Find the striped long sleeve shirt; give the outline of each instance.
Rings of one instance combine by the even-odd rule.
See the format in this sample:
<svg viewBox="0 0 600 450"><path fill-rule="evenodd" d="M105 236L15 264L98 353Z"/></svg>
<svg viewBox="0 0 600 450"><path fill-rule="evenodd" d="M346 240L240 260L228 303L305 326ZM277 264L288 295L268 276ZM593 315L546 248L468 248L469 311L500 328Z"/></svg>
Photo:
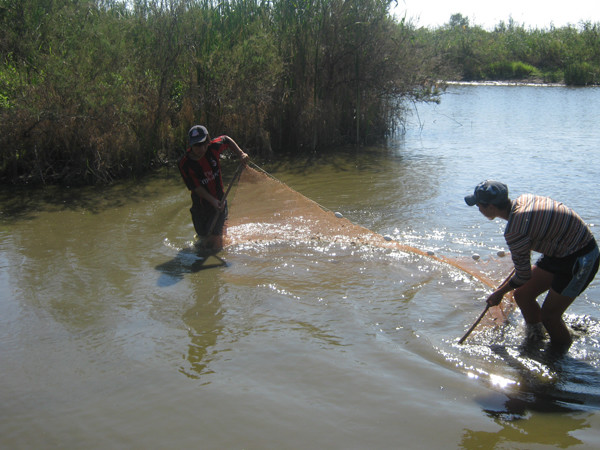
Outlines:
<svg viewBox="0 0 600 450"><path fill-rule="evenodd" d="M515 270L515 274L511 280L511 285L518 288L531 278L531 250L552 257L564 257L572 254L581 249L591 241L593 236L589 228L577 213L561 203L546 197L527 194L518 197L513 202L504 234L505 239L510 250Z"/></svg>

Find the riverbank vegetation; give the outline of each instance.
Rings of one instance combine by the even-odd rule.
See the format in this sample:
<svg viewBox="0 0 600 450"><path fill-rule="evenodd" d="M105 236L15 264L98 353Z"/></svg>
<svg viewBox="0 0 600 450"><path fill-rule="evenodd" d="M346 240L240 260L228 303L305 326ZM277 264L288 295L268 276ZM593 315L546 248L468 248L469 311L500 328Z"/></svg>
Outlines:
<svg viewBox="0 0 600 450"><path fill-rule="evenodd" d="M190 125L204 123L213 134L229 134L254 155L275 152L311 152L330 146L376 142L389 134L402 115L405 101L434 100L438 92L430 74L437 73L438 59L415 39L414 29L388 15L390 0L226 0L95 0L5 0L0 3L0 23L2 27L0 79L0 175L2 182L79 183L105 183L120 177L140 175L155 166L173 161L182 154Z"/></svg>
<svg viewBox="0 0 600 450"><path fill-rule="evenodd" d="M469 19L455 13L446 25L435 30L420 28L418 34L424 45L435 49L436 54L453 70L446 77L467 81L498 80L527 80L546 83L562 83L573 86L600 85L600 23L581 23L577 26L543 29L529 29L509 19L508 22L500 22L491 32L479 26L470 24Z"/></svg>
<svg viewBox="0 0 600 450"><path fill-rule="evenodd" d="M157 166L173 163L182 153L190 125L204 123L213 134L229 134L254 156L319 151L331 146L368 144L382 141L400 128L407 107L417 101L437 101L443 85L439 80L534 79L575 84L598 84L599 51L598 25L587 24L581 29L526 30L510 22L489 33L456 14L445 27L429 30L390 15L391 0L29 0L0 0L0 183L57 183L66 185L105 183L124 177L139 176Z"/></svg>

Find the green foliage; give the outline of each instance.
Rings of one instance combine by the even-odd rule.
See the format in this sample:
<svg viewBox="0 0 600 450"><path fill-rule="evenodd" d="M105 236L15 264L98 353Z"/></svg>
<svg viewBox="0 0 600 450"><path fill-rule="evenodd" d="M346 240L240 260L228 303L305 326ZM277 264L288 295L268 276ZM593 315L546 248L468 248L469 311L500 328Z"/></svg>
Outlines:
<svg viewBox="0 0 600 450"><path fill-rule="evenodd" d="M565 68L564 75L565 82L567 85L580 86L585 86L595 84L600 84L600 69L586 62L582 62L578 63L572 63Z"/></svg>
<svg viewBox="0 0 600 450"><path fill-rule="evenodd" d="M187 129L195 123L203 123L215 134L229 134L255 154L316 151L329 146L372 143L386 138L401 123L407 104L416 101L438 101L440 80L513 80L530 79L579 85L600 84L600 24L583 23L576 27L529 30L511 20L488 32L460 14L452 15L448 23L436 30L418 28L404 19L399 22L389 16L390 0L91 0L0 0L0 182L83 183L105 183L119 177L141 174L160 164L172 163L182 152Z"/></svg>
<svg viewBox="0 0 600 450"><path fill-rule="evenodd" d="M534 66L520 62L499 61L491 63L485 70L484 73L484 79L501 80L525 79L540 73Z"/></svg>
<svg viewBox="0 0 600 450"><path fill-rule="evenodd" d="M18 74L16 69L10 62L10 55L8 55L9 59L0 70L0 110L7 110L12 107L11 99L14 98L17 93L17 89L19 85L18 80Z"/></svg>
<svg viewBox="0 0 600 450"><path fill-rule="evenodd" d="M493 31L487 31L478 26L472 26L468 19L459 14L454 14L445 26L434 30L420 30L421 38L427 46L432 47L448 69L445 73L446 78L462 80L539 80L547 82L586 85L599 83L597 75L600 65L600 24L583 23L577 28L572 26L546 29L527 29L511 20L507 23L500 22Z"/></svg>
<svg viewBox="0 0 600 450"><path fill-rule="evenodd" d="M231 135L253 153L316 151L330 145L372 142L385 138L402 117L404 101L437 99L436 82L442 61L418 36L415 29L405 22L397 23L387 13L392 0L231 0L224 2L213 0L0 0L0 167L0 182L82 183L105 183L119 177L141 174L159 164L170 163L181 154L188 128L195 123L203 123L214 133Z"/></svg>
<svg viewBox="0 0 600 450"><path fill-rule="evenodd" d="M34 179L41 182L85 183L99 181L106 182L117 176L143 170L144 164L136 166L135 161L141 153L133 122L139 117L131 116L128 112L143 110L137 102L139 92L136 88L140 78L131 62L125 59L132 51L120 34L127 31L126 23L98 8L91 2L30 1L13 3L8 10L9 21L27 25L6 29L10 31L1 48L9 47L19 78L18 95L12 96L10 113L2 112L2 155L2 165L7 171L2 174L5 179ZM17 39L19 35L26 36L30 40Z"/></svg>
<svg viewBox="0 0 600 450"><path fill-rule="evenodd" d="M564 78L564 72L561 70L552 70L548 71L543 71L541 74L541 79L543 83L557 84L563 82Z"/></svg>

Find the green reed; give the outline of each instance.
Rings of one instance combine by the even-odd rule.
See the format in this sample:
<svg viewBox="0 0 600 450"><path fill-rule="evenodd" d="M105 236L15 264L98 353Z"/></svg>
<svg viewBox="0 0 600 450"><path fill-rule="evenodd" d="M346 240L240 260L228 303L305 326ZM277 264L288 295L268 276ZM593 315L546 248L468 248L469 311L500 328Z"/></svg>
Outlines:
<svg viewBox="0 0 600 450"><path fill-rule="evenodd" d="M139 176L156 167L174 163L184 150L186 132L193 123L204 123L213 135L230 134L254 156L275 156L282 153L317 152L332 146L359 146L382 141L401 128L407 106L416 101L438 101L441 80L499 77L563 77L568 83L582 84L597 83L600 52L598 25L585 24L579 29L527 30L511 22L486 32L458 14L439 30L429 30L390 15L391 0L0 0L0 183L109 183L117 178Z"/></svg>

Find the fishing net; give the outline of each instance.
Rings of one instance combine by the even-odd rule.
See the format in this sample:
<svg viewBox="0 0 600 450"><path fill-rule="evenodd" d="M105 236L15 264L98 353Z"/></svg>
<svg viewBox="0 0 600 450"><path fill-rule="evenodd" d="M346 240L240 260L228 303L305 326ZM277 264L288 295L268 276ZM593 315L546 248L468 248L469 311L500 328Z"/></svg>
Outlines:
<svg viewBox="0 0 600 450"><path fill-rule="evenodd" d="M340 214L329 210L301 194L254 165L255 168L248 166L242 172L230 206L226 241L228 245L247 243L265 243L285 241L296 242L336 243L354 246L367 246L393 250L418 255L461 270L489 287L498 285L500 275L506 275L510 269L510 258L492 258L486 262L482 261L475 262L472 258L461 260L449 258L403 244L389 237L385 237L368 229L353 223ZM495 323L499 319L504 320L513 302L503 302L502 308L491 308L486 316L488 322ZM495 270L481 270L491 265L495 266Z"/></svg>

